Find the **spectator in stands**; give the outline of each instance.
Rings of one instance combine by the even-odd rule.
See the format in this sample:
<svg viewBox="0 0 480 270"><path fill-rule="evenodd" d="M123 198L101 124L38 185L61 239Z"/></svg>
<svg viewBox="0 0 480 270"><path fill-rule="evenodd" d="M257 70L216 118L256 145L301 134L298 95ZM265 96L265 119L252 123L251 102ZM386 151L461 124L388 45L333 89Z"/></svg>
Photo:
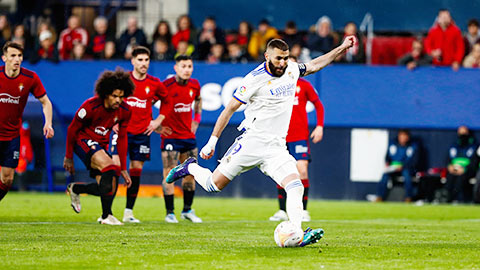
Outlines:
<svg viewBox="0 0 480 270"><path fill-rule="evenodd" d="M474 44L473 48L470 54L466 56L463 62L463 67L468 68L480 68L480 43L475 43L477 44Z"/></svg>
<svg viewBox="0 0 480 270"><path fill-rule="evenodd" d="M299 33L295 22L293 21L288 21L282 34L282 39L288 44L290 48L292 48L294 44L298 44L302 47L303 47L305 43L303 35Z"/></svg>
<svg viewBox="0 0 480 270"><path fill-rule="evenodd" d="M26 60L28 60L33 52L33 41L31 36L30 35L29 31L26 30L24 25L23 24L19 24L14 27L13 35L12 36L11 41L21 44L24 48L23 57Z"/></svg>
<svg viewBox="0 0 480 270"><path fill-rule="evenodd" d="M154 42L160 39L161 39L167 42L167 46L171 49L172 35L169 23L165 20L160 20L156 27L152 37L152 52L154 49Z"/></svg>
<svg viewBox="0 0 480 270"><path fill-rule="evenodd" d="M202 25L202 28L198 36L197 45L197 53L198 59L202 60L206 60L212 52L211 49L214 44L219 44L223 48L225 41L225 36L224 31L217 27L215 19L210 16L206 17ZM218 45L216 50L220 50Z"/></svg>
<svg viewBox="0 0 480 270"><path fill-rule="evenodd" d="M347 50L346 53L337 58L336 61L343 63L365 63L365 52L363 38L357 31L357 25L353 22L348 22L344 28L344 38L348 36L352 35L356 36L357 40L354 46Z"/></svg>
<svg viewBox="0 0 480 270"><path fill-rule="evenodd" d="M61 60L71 59L72 52L75 44L78 43L82 44L84 46L88 46L88 35L87 31L80 26L80 20L78 16L72 15L68 20L68 27L61 32L59 38L58 47L59 55Z"/></svg>
<svg viewBox="0 0 480 270"><path fill-rule="evenodd" d="M177 21L177 32L172 38L172 42L174 49L178 51L178 45L183 41L187 43L188 47L187 51L190 56L195 49L196 40L197 36L197 33L193 25L189 16L185 15L181 15Z"/></svg>
<svg viewBox="0 0 480 270"><path fill-rule="evenodd" d="M227 57L227 61L233 64L240 63L244 64L248 62L249 60L248 54L245 52L239 44L235 42L232 42L227 45L228 56Z"/></svg>
<svg viewBox="0 0 480 270"><path fill-rule="evenodd" d="M469 181L474 177L479 164L471 161L475 158L474 154L478 147L478 145L467 126L460 126L457 130L457 138L450 148L449 151L447 166L447 179L446 186L448 193L448 202L460 201L461 202L468 202L472 200L472 186Z"/></svg>
<svg viewBox="0 0 480 270"><path fill-rule="evenodd" d="M464 55L465 46L460 29L454 23L448 10L443 9L439 11L438 16L434 25L430 30L426 39L425 40L425 51L433 57L433 64L439 66L451 66L455 71L459 69L461 63Z"/></svg>
<svg viewBox="0 0 480 270"><path fill-rule="evenodd" d="M337 42L336 37L332 32L332 26L330 18L327 16L323 16L319 18L315 26L315 32L311 32L307 37L307 41L306 46L309 49L311 58L315 58L328 52L333 49Z"/></svg>
<svg viewBox="0 0 480 270"><path fill-rule="evenodd" d="M57 33L54 27L47 21L42 21L38 23L37 29L37 33L35 39L35 43L34 47L37 48L41 47L40 46L40 42L39 40L40 34L44 31L49 31L51 34L51 42L52 40L53 44L56 44L57 40Z"/></svg>
<svg viewBox="0 0 480 270"><path fill-rule="evenodd" d="M156 61L171 61L175 58L173 58L174 54L170 47L169 48L168 42L164 37L160 37L154 41L152 45L152 56L151 60Z"/></svg>
<svg viewBox="0 0 480 270"><path fill-rule="evenodd" d="M388 148L385 160L386 164L386 168L382 178L378 185L377 194L377 201L383 201L386 199L388 190L388 182L391 177L403 176L404 180L405 194L405 202L411 202L414 195L414 192L412 180L412 174L413 176L418 162L419 152L418 145L411 141L410 133L409 130L401 129L394 141L391 141Z"/></svg>
<svg viewBox="0 0 480 270"><path fill-rule="evenodd" d="M98 16L94 21L94 27L95 33L91 36L90 40L89 51L95 59L100 59L104 51L106 42L109 41L114 41L115 39L114 34L109 31L108 26L108 20L102 16Z"/></svg>
<svg viewBox="0 0 480 270"><path fill-rule="evenodd" d="M238 33L236 39L237 44L240 45L240 46L244 52L246 52L248 47L248 43L249 43L252 32L252 26L246 21L241 21L238 28Z"/></svg>
<svg viewBox="0 0 480 270"><path fill-rule="evenodd" d="M432 64L432 57L429 55L424 53L423 47L423 43L419 40L414 40L412 43L412 51L404 56L398 60L398 65L402 65L407 67L407 69L412 70L417 67L420 66L428 66Z"/></svg>
<svg viewBox="0 0 480 270"><path fill-rule="evenodd" d="M6 43L5 42L10 40L11 38L12 32L10 24L6 15L0 15L0 46L4 47L2 46Z"/></svg>
<svg viewBox="0 0 480 270"><path fill-rule="evenodd" d="M71 59L74 60L87 60L92 58L86 53L87 47L80 43L75 43L73 48L72 53Z"/></svg>
<svg viewBox="0 0 480 270"><path fill-rule="evenodd" d="M479 43L480 43L480 33L479 24L478 20L474 19L470 19L468 23L468 30L465 35L464 37L465 49L465 55L467 55L472 51L474 44Z"/></svg>
<svg viewBox="0 0 480 270"><path fill-rule="evenodd" d="M265 19L259 21L258 30L253 33L249 42L248 47L248 52L253 59L258 61L262 61L264 56L266 45L268 41L275 38L279 38L278 32L274 27L270 26L270 23Z"/></svg>
<svg viewBox="0 0 480 270"><path fill-rule="evenodd" d="M147 46L147 40L145 34L142 29L138 28L138 19L134 16L130 16L127 21L127 29L123 32L118 41L118 45L117 49L118 53L126 59L131 59L131 54L133 47L138 45L143 46Z"/></svg>
<svg viewBox="0 0 480 270"><path fill-rule="evenodd" d="M39 46L36 50L36 51L32 56L30 60L32 64L34 64L43 59L44 60L50 61L54 63L58 63L59 61L59 57L57 49L54 44L53 36L51 32L48 30L44 30L40 33L39 38Z"/></svg>
<svg viewBox="0 0 480 270"><path fill-rule="evenodd" d="M116 51L116 43L113 41L107 41L105 45L103 53L101 57L101 59L107 60L111 60L118 59L119 57Z"/></svg>
<svg viewBox="0 0 480 270"><path fill-rule="evenodd" d="M224 61L225 60L224 55L224 45L222 44L213 44L206 60L207 63L212 64L217 64Z"/></svg>
<svg viewBox="0 0 480 270"><path fill-rule="evenodd" d="M186 55L191 56L193 52L191 48L192 48L192 45L187 42L182 40L183 41L179 41L176 52L174 56L174 60L177 56L182 55Z"/></svg>

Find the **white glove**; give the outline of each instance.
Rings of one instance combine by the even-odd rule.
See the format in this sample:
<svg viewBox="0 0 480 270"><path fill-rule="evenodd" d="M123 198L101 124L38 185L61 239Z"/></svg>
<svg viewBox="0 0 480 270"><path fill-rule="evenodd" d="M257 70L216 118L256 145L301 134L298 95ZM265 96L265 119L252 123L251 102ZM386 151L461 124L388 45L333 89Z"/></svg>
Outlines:
<svg viewBox="0 0 480 270"><path fill-rule="evenodd" d="M208 157L215 149L216 144L218 140L218 137L214 136L211 136L209 140L205 146L201 149L200 154L201 152L201 157L204 158Z"/></svg>

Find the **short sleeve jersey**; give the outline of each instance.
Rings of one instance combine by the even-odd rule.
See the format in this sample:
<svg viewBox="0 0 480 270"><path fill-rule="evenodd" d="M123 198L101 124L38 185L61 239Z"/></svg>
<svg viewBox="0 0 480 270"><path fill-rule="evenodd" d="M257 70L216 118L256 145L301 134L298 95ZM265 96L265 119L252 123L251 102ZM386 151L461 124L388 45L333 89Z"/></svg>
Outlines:
<svg viewBox="0 0 480 270"><path fill-rule="evenodd" d="M162 135L162 138L167 139L191 139L195 138L195 134L191 130L192 116L192 107L193 103L200 95L200 90L201 88L199 82L195 79L190 79L186 85L181 85L177 83L175 77L171 77L163 82L169 93L174 108L167 114L165 119L161 125L169 127L172 129L172 133L166 136Z"/></svg>
<svg viewBox="0 0 480 270"><path fill-rule="evenodd" d="M144 132L149 125L152 118L152 106L154 102L161 99L168 94L167 90L158 78L148 75L142 80L136 80L131 72L130 74L131 78L135 86L134 94L126 99L127 104L130 106L132 113L132 117L127 129L127 132L131 134L139 134Z"/></svg>
<svg viewBox="0 0 480 270"><path fill-rule="evenodd" d="M308 140L309 136L308 121L307 113L306 109L307 101L314 102L319 99L318 95L312 85L306 80L300 77L297 83L295 94L295 97L292 114L288 131L287 142L292 142L302 140Z"/></svg>
<svg viewBox="0 0 480 270"><path fill-rule="evenodd" d="M289 61L286 69L284 73L281 77L275 77L267 71L265 62L256 68L244 77L239 88L234 92L233 97L247 106L244 112L245 119L238 128L264 136L269 135L276 137L285 138L287 133L292 112L292 108L295 98L295 93L297 81L300 75L300 69L299 64Z"/></svg>
<svg viewBox="0 0 480 270"><path fill-rule="evenodd" d="M128 104L124 102L121 103L119 108L115 110L107 110L104 105L102 99L96 96L85 101L77 111L75 116L76 120L82 123L82 127L76 137L77 141L84 139L90 139L97 142L105 149L107 149L111 133L112 127L118 123L121 128L125 128L129 122L131 115L131 111Z"/></svg>
<svg viewBox="0 0 480 270"><path fill-rule="evenodd" d="M36 99L43 97L46 93L45 89L36 73L21 67L19 75L13 78L7 76L5 72L5 66L0 67L0 68L0 141L7 141L19 136L22 121L22 117L30 92Z"/></svg>

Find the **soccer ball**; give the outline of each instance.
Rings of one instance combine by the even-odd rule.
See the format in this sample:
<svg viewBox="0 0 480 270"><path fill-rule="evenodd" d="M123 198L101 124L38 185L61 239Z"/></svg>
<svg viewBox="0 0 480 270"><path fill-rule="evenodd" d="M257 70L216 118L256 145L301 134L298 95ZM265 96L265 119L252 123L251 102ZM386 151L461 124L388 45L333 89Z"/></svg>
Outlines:
<svg viewBox="0 0 480 270"><path fill-rule="evenodd" d="M301 228L295 225L289 221L282 221L276 228L274 232L274 237L276 244L280 247L296 247L302 242L304 234Z"/></svg>

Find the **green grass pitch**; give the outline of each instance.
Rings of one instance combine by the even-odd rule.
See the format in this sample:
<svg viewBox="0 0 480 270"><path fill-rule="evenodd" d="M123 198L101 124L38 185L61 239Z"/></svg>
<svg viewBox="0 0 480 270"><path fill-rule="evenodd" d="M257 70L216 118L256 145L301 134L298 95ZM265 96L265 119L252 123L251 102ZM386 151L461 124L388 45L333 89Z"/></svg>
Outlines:
<svg viewBox="0 0 480 270"><path fill-rule="evenodd" d="M313 221L303 225L326 230L325 236L319 243L303 248L279 248L274 244L273 233L276 223L267 220L277 209L277 202L273 199L227 199L211 197L195 199L194 208L205 223L195 224L181 220L179 224L166 224L163 220L165 214L163 198L138 198L134 214L144 223L113 227L94 223L100 214L99 198L90 196L81 198L83 210L81 214L75 214L69 206L70 200L64 193L54 195L10 192L0 204L0 269L480 269L480 207L471 205L431 205L419 206L393 203L373 204L363 202L309 201L309 208ZM126 198L115 198L114 213L118 218L122 217ZM175 198L177 218L183 204L182 199Z"/></svg>

